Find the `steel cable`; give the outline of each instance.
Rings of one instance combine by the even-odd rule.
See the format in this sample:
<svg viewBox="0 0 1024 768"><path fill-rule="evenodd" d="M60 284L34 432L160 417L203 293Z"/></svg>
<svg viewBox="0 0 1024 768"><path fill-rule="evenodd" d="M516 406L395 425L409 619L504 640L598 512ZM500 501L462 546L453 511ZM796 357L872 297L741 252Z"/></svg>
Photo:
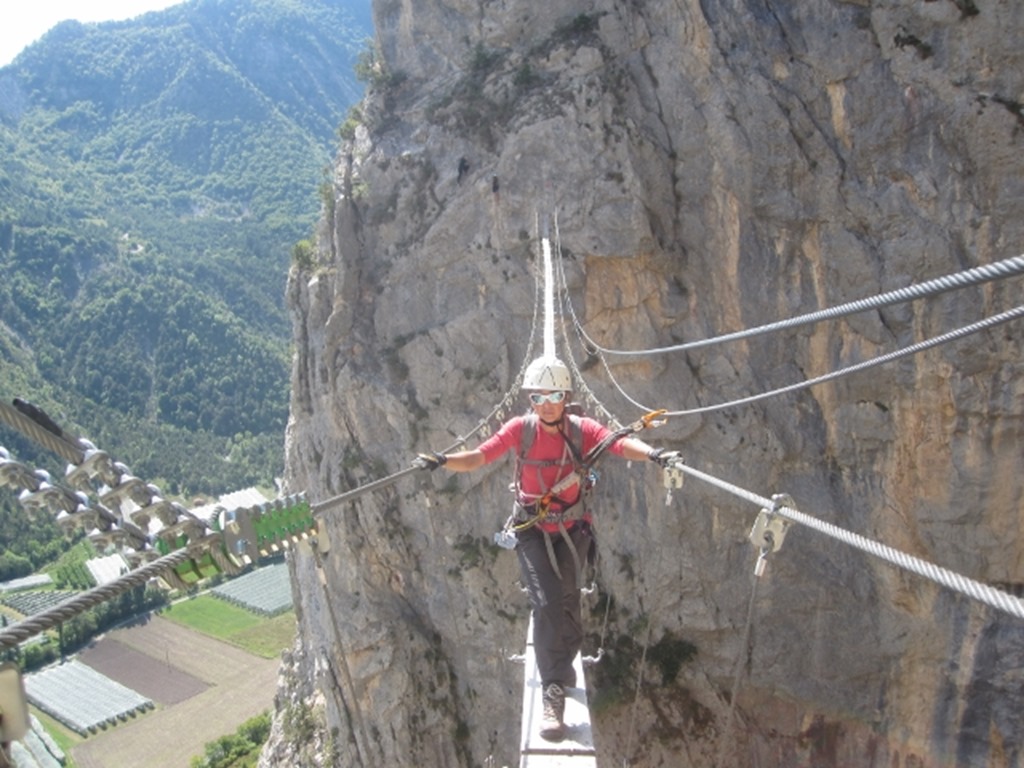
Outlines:
<svg viewBox="0 0 1024 768"><path fill-rule="evenodd" d="M493 419L501 423L511 411L515 403L515 398L527 367L532 360L532 353L538 329L542 303L542 282L535 274L534 307L527 347L518 372L503 396L487 415L478 421L475 427L464 435L457 435L454 443L442 452L447 453L457 448L467 445L470 438L486 429ZM535 221L535 228L539 226Z"/></svg>
<svg viewBox="0 0 1024 768"><path fill-rule="evenodd" d="M787 520L801 524L898 567L909 571L1018 618L1024 619L1024 601L1012 595L929 562L808 515L790 506L776 504L770 499L758 495L708 474L681 463L674 464L680 470L759 506L771 510Z"/></svg>
<svg viewBox="0 0 1024 768"><path fill-rule="evenodd" d="M943 334L850 366L845 367L811 379L742 398L717 404L688 409L664 412L664 417L676 417L700 414L752 403L773 397L804 389L864 370L900 359L1019 318L1024 317L1024 304L1015 308ZM642 411L648 412L655 410L631 398L612 377L612 382L622 396Z"/></svg>
<svg viewBox="0 0 1024 768"><path fill-rule="evenodd" d="M733 341L853 314L868 310L910 301L965 287L1024 274L1024 254L991 264L981 266L863 299L745 330L671 346L641 350L619 350L603 347L591 338L577 321L578 332L592 350L610 356L644 356L689 350L721 343Z"/></svg>
<svg viewBox="0 0 1024 768"><path fill-rule="evenodd" d="M579 323L569 294L563 259L558 257L556 275L558 284L560 313L563 320L561 325L563 342L566 352L566 361L570 367L574 388L583 395L583 400L592 407L594 415L614 431L620 429L623 424L601 401L588 385L573 354L571 341L565 320L566 311L572 320L573 327L579 329ZM560 234L556 216L555 221L556 252L561 256Z"/></svg>
<svg viewBox="0 0 1024 768"><path fill-rule="evenodd" d="M132 588L144 584L168 570L177 567L193 557L192 548L183 548L133 570L111 582L91 589L48 609L0 630L0 649L9 648L46 630L55 628L59 624Z"/></svg>
<svg viewBox="0 0 1024 768"><path fill-rule="evenodd" d="M9 404L0 401L0 418L12 427L53 453L74 464L79 464L83 461L85 452L82 446L76 445L68 438L56 434Z"/></svg>
<svg viewBox="0 0 1024 768"><path fill-rule="evenodd" d="M525 355L517 374L503 396L485 417L481 418L473 429L462 435L457 435L455 441L440 452L447 454L467 445L470 438L485 430L492 421L502 422L514 406L517 391L530 361L533 348L536 339L542 301L541 281L538 277L535 282L535 298L531 330ZM311 508L315 516L320 516L330 510L370 492L391 486L404 477L424 468L414 464L389 475L313 504Z"/></svg>

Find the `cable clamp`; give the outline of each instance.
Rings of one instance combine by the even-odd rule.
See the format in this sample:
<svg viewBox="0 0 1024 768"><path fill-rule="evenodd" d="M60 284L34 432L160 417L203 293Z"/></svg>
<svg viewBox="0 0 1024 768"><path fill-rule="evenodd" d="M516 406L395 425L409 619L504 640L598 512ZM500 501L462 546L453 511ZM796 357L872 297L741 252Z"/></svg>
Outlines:
<svg viewBox="0 0 1024 768"><path fill-rule="evenodd" d="M759 577L763 574L768 555L780 549L790 522L778 514L779 509L786 507L795 509L795 505L791 497L787 494L777 494L772 497L772 509L761 508L749 535L750 542L759 550L757 563L755 565L755 576Z"/></svg>
<svg viewBox="0 0 1024 768"><path fill-rule="evenodd" d="M685 473L678 465L671 465L663 468L663 486L667 489L665 502L666 506L670 505L672 500L673 491L683 487L685 478Z"/></svg>

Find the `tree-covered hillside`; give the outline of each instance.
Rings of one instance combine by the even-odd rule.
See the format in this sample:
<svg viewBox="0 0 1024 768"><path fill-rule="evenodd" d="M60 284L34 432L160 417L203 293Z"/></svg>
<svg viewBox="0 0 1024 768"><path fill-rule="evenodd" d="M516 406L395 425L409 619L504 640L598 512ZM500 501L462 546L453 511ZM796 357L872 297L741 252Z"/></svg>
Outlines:
<svg viewBox="0 0 1024 768"><path fill-rule="evenodd" d="M130 465L137 475L166 483L169 492L214 494L249 484L268 484L283 465L283 430L287 415L290 331L282 299L292 246L310 234L320 210L319 188L337 143L337 129L363 90L354 68L370 34L370 0L194 0L129 21L97 24L62 22L0 72L0 395L32 400ZM0 445L26 445L1 428ZM0 526L0 547L11 543Z"/></svg>

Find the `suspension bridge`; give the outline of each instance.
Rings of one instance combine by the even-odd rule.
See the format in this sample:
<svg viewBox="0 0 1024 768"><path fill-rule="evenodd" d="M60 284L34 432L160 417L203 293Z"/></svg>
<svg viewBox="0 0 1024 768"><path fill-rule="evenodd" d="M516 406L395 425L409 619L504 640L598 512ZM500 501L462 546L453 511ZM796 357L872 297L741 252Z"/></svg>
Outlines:
<svg viewBox="0 0 1024 768"><path fill-rule="evenodd" d="M158 576L175 588L188 588L183 575L211 568L227 574L236 573L258 557L309 541L318 557L328 556L330 549L321 522L361 496L392 485L423 467L415 462L383 478L314 504L301 493L245 509L231 510L207 522L180 504L167 500L159 488L134 476L128 467L82 438L67 433L46 414L26 401L15 400L12 404L0 403L0 421L68 462L64 479L24 464L0 445L0 486L19 492L19 501L30 513L48 512L66 532L81 531L101 548L113 547L123 552L133 569L117 580L80 594L55 607L0 630L0 649L10 648L122 592ZM1015 307L915 344L818 377L735 400L693 408L657 409L641 404L613 377L608 359L677 353L935 296L941 293L1024 274L1024 255L985 265L847 304L725 335L671 346L640 350L610 349L587 334L571 303L561 260L552 259L550 239L542 237L532 327L522 367L499 402L468 433L459 437L445 452L465 446L477 435L483 435L515 411L520 382L538 336L546 353L556 350L556 318L561 318L562 347L579 394L589 412L612 428L621 429L622 424L590 389L572 351L577 345L599 361L613 387L626 401L646 414L658 412L663 420L736 407L810 387L947 344L1023 317L1024 306ZM684 477L707 483L760 509L749 538L756 554L755 576L761 577L767 557L780 548L790 525L803 526L1011 616L1024 619L1024 603L1018 597L800 511L794 501L786 495L763 496L679 461L665 471L667 493L682 487ZM525 665L520 754L520 768L588 768L598 763L590 724L585 682L569 695L566 717L570 737L557 745L538 739L540 687L528 634L522 661ZM16 676L0 669L0 703L3 707L2 741L18 740L21 719ZM582 660L577 659L579 681L585 680Z"/></svg>

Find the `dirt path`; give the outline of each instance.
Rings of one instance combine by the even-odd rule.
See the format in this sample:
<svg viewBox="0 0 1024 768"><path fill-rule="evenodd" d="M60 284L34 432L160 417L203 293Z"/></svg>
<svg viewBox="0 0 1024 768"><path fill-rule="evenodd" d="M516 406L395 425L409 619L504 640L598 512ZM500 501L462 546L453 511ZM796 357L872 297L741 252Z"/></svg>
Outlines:
<svg viewBox="0 0 1024 768"><path fill-rule="evenodd" d="M153 615L148 620L109 633L79 657L87 664L91 654L106 675L141 692L160 688L160 681L172 680L179 671L183 678L161 696L145 693L156 701L168 703L88 739L70 750L77 768L188 768L191 758L202 754L205 744L234 731L242 722L272 707L277 681L278 659L266 660ZM195 695L181 699L190 689Z"/></svg>

